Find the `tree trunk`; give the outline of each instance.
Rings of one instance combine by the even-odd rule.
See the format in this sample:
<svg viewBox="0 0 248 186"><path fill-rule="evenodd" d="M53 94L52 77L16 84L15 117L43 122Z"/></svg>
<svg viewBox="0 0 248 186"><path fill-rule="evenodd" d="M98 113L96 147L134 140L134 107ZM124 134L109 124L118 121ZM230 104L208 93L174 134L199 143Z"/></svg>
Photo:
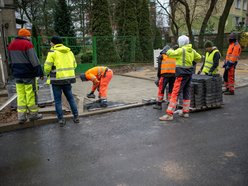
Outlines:
<svg viewBox="0 0 248 186"><path fill-rule="evenodd" d="M193 47L195 47L194 38L194 36L192 30L192 26L190 16L190 9L188 4L187 1L182 0L178 0L178 2L182 4L185 8L185 19L186 25L188 30L189 38Z"/></svg>
<svg viewBox="0 0 248 186"><path fill-rule="evenodd" d="M205 31L207 27L207 24L211 15L212 15L212 13L217 2L217 0L211 0L211 2L208 10L206 14L202 23L201 28L199 34L199 46L197 47L202 48L203 48L204 44L204 37Z"/></svg>
<svg viewBox="0 0 248 186"><path fill-rule="evenodd" d="M221 16L220 17L218 27L218 33L216 39L218 48L222 55L223 53L223 46L224 36L225 24L229 14L231 8L234 1L235 0L227 0L225 6L225 7Z"/></svg>

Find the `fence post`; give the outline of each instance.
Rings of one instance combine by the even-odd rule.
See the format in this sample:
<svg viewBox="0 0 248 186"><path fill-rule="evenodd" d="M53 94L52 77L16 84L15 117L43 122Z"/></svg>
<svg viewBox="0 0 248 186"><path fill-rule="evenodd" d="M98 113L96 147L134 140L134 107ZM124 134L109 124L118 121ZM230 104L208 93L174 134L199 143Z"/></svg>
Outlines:
<svg viewBox="0 0 248 186"><path fill-rule="evenodd" d="M97 64L97 46L96 42L97 42L96 36L94 36L92 37L93 41L92 46L93 44L93 59L92 57L93 61L93 65L96 66Z"/></svg>
<svg viewBox="0 0 248 186"><path fill-rule="evenodd" d="M131 39L131 55L130 60L131 62L135 62L135 54L136 46L135 48L136 44L136 36L132 36Z"/></svg>

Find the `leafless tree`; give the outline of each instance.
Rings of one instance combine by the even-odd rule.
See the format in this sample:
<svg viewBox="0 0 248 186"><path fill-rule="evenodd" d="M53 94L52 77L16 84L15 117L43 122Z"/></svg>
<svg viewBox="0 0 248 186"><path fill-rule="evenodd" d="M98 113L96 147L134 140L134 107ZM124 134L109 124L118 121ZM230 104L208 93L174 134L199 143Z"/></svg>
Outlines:
<svg viewBox="0 0 248 186"><path fill-rule="evenodd" d="M218 27L218 31L216 39L217 44L218 48L222 54L223 48L223 42L224 38L225 24L227 19L231 8L234 1L235 0L227 0L225 6L224 10L223 11L221 16L220 17Z"/></svg>
<svg viewBox="0 0 248 186"><path fill-rule="evenodd" d="M203 43L205 31L207 27L208 23L209 20L215 7L217 3L217 0L210 0L210 4L206 14L203 20L199 34L199 46L197 47L203 48ZM208 4L209 2L209 0L205 0L207 1L204 3Z"/></svg>

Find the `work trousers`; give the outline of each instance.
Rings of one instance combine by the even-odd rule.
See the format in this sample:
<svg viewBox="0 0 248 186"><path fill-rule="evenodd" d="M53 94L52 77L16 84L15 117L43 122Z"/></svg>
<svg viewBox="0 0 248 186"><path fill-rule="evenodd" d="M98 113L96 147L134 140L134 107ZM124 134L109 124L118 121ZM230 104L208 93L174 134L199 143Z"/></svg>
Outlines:
<svg viewBox="0 0 248 186"><path fill-rule="evenodd" d="M225 69L223 76L224 82L224 84L226 88L227 89L231 92L234 92L235 88L235 69L234 65L232 66L228 69Z"/></svg>
<svg viewBox="0 0 248 186"><path fill-rule="evenodd" d="M107 99L107 96L108 86L113 76L113 71L110 69L108 69L104 76L101 77L98 92L99 90L99 98L102 99Z"/></svg>
<svg viewBox="0 0 248 186"><path fill-rule="evenodd" d="M173 91L173 86L175 81L175 77L160 77L158 87L158 92L157 97L158 95L157 100L158 102L162 102L164 97L165 89L168 83L169 86L168 90L167 99L169 101L171 97L172 89Z"/></svg>
<svg viewBox="0 0 248 186"><path fill-rule="evenodd" d="M183 75L185 76L180 76L176 77L176 78L172 92L170 102L166 111L167 114L172 116L175 110L177 105L178 97L180 94L181 92L183 95L183 110L182 108L183 113L189 113L190 101L190 84L192 75Z"/></svg>
<svg viewBox="0 0 248 186"><path fill-rule="evenodd" d="M37 96L37 82L36 78L16 78L15 80L16 84L17 100L17 104L18 120L22 120L26 119L26 115L29 111L30 114L34 114L38 113Z"/></svg>
<svg viewBox="0 0 248 186"><path fill-rule="evenodd" d="M62 101L62 92L63 92L66 98L69 103L70 107L74 117L77 117L78 115L78 111L76 103L74 98L72 94L72 88L71 84L60 85L56 85L52 84L53 93L55 102L55 106L57 117L59 120L63 118Z"/></svg>

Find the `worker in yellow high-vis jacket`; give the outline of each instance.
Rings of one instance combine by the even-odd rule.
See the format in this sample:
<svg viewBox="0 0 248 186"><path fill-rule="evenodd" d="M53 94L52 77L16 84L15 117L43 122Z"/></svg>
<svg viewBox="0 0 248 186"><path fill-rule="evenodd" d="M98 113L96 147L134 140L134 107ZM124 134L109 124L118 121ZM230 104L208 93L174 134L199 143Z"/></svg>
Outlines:
<svg viewBox="0 0 248 186"><path fill-rule="evenodd" d="M74 55L70 48L67 47L62 44L62 39L57 36L53 36L50 43L52 47L48 53L46 61L44 65L44 71L46 75L50 78L50 82L52 85L53 93L55 102L55 106L58 122L62 128L66 123L65 119L63 118L63 114L61 97L63 92L67 99L70 105L72 111L74 123L79 123L78 111L76 103L74 98L72 94L72 88L71 84L76 82L75 73L75 69L77 65Z"/></svg>

